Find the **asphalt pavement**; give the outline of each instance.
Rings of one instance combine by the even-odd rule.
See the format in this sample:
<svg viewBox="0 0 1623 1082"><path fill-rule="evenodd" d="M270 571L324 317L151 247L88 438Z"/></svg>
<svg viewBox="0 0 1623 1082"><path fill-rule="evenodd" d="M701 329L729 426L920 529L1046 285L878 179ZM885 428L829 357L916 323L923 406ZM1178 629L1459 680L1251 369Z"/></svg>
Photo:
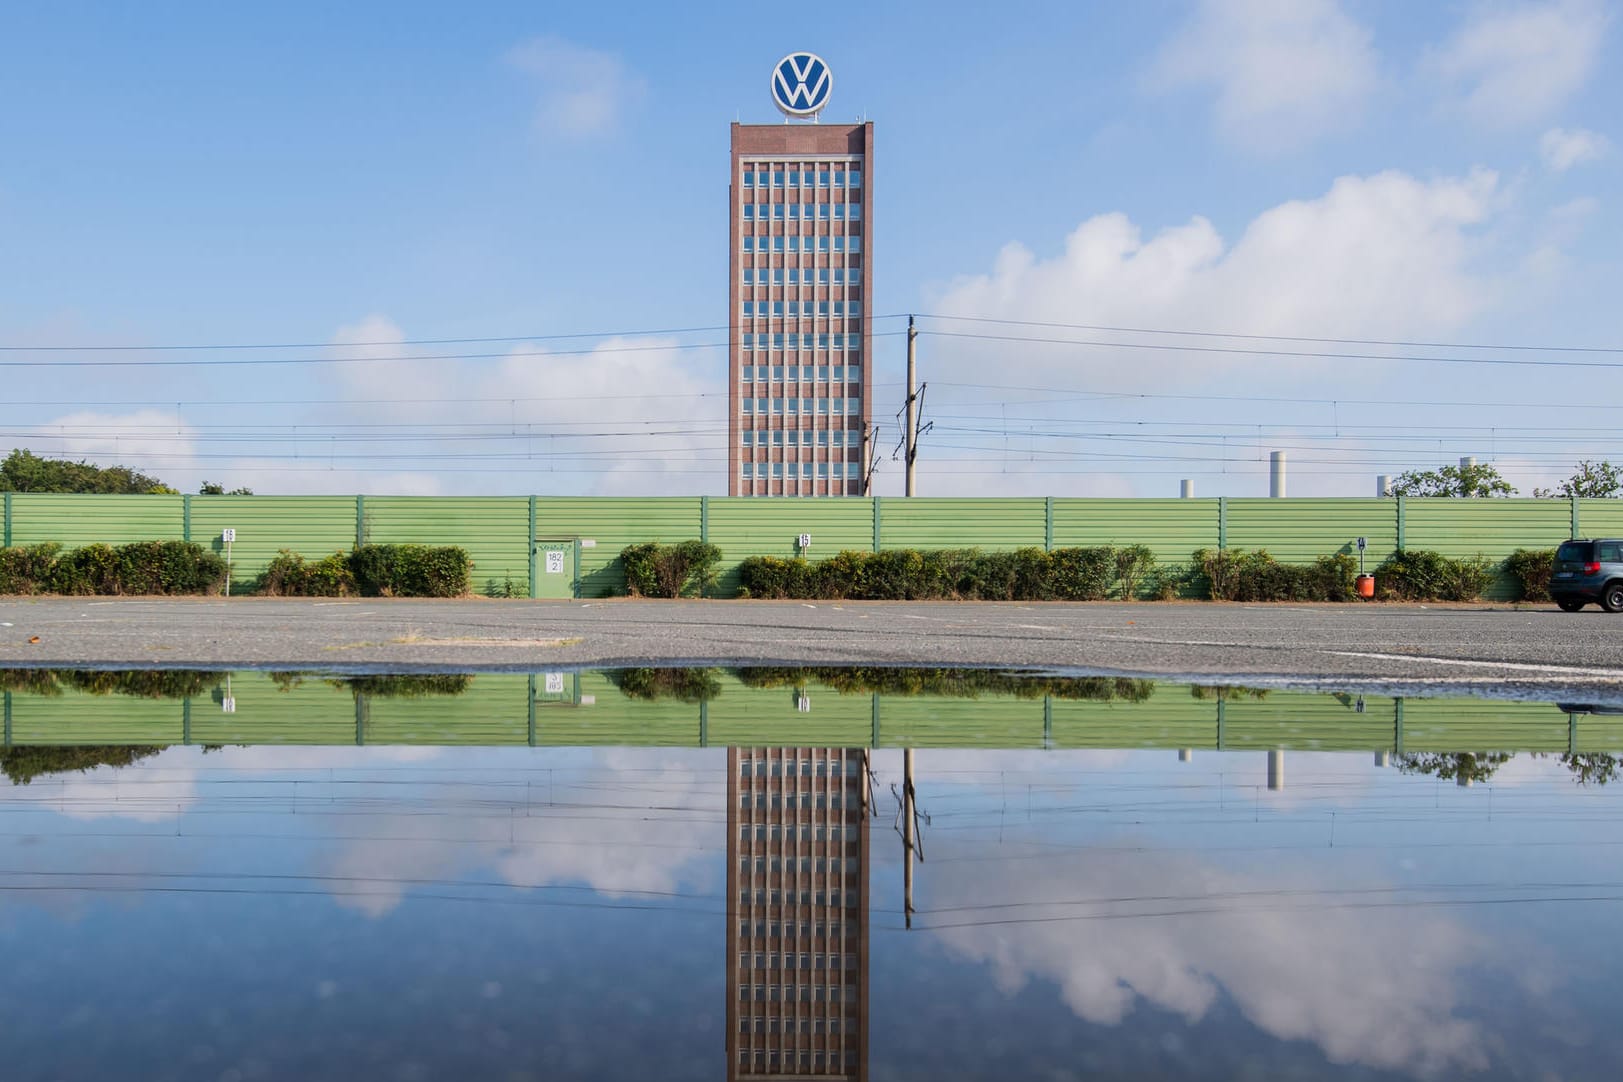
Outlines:
<svg viewBox="0 0 1623 1082"><path fill-rule="evenodd" d="M1281 686L1295 686L1623 701L1623 617L1589 609L1569 615L1550 606L1332 605L807 602L602 600L598 601L319 599L0 598L0 667L310 668L349 671L495 670L699 663L843 665L1008 666Z"/></svg>

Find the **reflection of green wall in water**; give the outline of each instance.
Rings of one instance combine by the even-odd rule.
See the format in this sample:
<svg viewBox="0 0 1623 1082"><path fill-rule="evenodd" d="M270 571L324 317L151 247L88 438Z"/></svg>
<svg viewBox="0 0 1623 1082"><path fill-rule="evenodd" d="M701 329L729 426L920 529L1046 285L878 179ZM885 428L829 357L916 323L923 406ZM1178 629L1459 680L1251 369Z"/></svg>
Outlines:
<svg viewBox="0 0 1623 1082"><path fill-rule="evenodd" d="M18 745L319 744L732 746L737 745L1034 748L1142 748L1451 751L1623 751L1623 717L1564 713L1551 704L1452 699L1365 698L1361 713L1352 697L1291 692L1218 694L1161 684L1144 700L1015 696L998 690L974 698L839 691L811 677L759 688L717 669L718 694L703 703L627 697L604 672L552 674L557 690L547 693L548 674L479 674L465 678L395 678L365 685L376 691L360 695L339 677L276 678L266 673L235 673L229 683L235 711L224 712L224 682L181 700L87 693L68 683L51 696L22 690L4 692L5 743ZM454 688L465 679L461 694L424 693ZM17 677L12 687L37 687Z"/></svg>

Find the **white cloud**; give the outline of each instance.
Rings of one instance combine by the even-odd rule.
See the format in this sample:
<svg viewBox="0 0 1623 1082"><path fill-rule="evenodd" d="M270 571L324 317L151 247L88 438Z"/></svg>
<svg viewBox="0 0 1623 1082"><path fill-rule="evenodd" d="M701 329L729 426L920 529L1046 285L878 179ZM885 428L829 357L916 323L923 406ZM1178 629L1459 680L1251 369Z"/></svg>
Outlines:
<svg viewBox="0 0 1623 1082"><path fill-rule="evenodd" d="M197 433L172 410L147 409L112 414L85 409L59 416L46 423L28 428L19 443L43 458L84 459L106 466L123 465L150 476L168 480L174 472L197 466Z"/></svg>
<svg viewBox="0 0 1623 1082"><path fill-rule="evenodd" d="M1204 217L1146 238L1126 216L1115 212L1086 220L1067 237L1061 253L1045 260L1017 242L1003 248L988 273L951 281L931 303L931 311L949 316L1057 323L1327 336L1413 336L1458 328L1490 304L1495 286L1477 275L1471 230L1491 217L1499 197L1497 177L1479 170L1467 176L1423 181L1398 172L1339 178L1323 197L1280 204L1256 217L1231 247ZM1141 390L1165 379L1201 383L1242 369L1280 379L1281 359L1124 349L1107 365L1112 352L1034 345L1023 349L1017 372L1000 360L1001 375L1010 382L1046 387L1086 369L1089 391ZM993 357L1007 357L1010 345L941 338L931 341L932 371L942 380L983 378ZM1004 328L992 332L1056 338L1088 337L1076 332ZM987 325L939 324L930 329L988 331ZM1309 373L1315 366L1291 361L1292 373ZM1118 341L1131 336L1107 334L1095 336Z"/></svg>
<svg viewBox="0 0 1623 1082"><path fill-rule="evenodd" d="M1216 90L1215 117L1220 133L1234 141L1264 150L1304 142L1356 119L1378 82L1377 61L1369 31L1347 16L1334 0L1205 0L1196 16L1161 50L1151 82L1164 87L1210 87Z"/></svg>
<svg viewBox="0 0 1623 1082"><path fill-rule="evenodd" d="M492 868L501 882L524 889L577 885L609 897L673 893L684 887L708 890L715 865L714 852L725 847L723 789L717 789L714 752L667 750L653 763L645 749L607 749L593 752L594 767L584 771L563 769L547 779L549 806L529 805L527 789L516 789L511 816L489 812L463 827L471 836L446 840L442 823L435 822L435 837L404 841L422 830L423 815L346 818L343 831L352 835L366 829L395 841L347 844L317 859L319 873L338 878L336 903L376 918L392 912L407 896L413 880L463 877L477 869ZM686 814L651 819L648 807L682 808ZM473 786L468 797L491 803L491 793Z"/></svg>
<svg viewBox="0 0 1623 1082"><path fill-rule="evenodd" d="M1451 38L1428 57L1427 66L1443 80L1453 98L1451 105L1482 125L1497 127L1529 124L1559 106L1588 80L1597 60L1611 14L1593 0L1557 0L1551 3L1482 5Z"/></svg>
<svg viewBox="0 0 1623 1082"><path fill-rule="evenodd" d="M1311 1041L1332 1061L1432 1074L1487 1066L1482 1028L1454 1015L1460 975L1484 960L1483 945L1451 919L1416 909L1396 923L1381 910L1325 909L1290 900L1295 891L1333 889L1336 884L1278 874L1245 874L1157 853L1118 858L1094 857L1085 862L1047 859L1041 877L1026 874L1015 864L942 861L920 865L929 910L949 910L931 921L971 920L971 924L933 932L953 953L988 963L1000 988L1010 994L1032 979L1053 981L1073 1013L1094 1024L1116 1025L1142 1001L1198 1022L1225 993L1251 1022L1278 1039ZM1044 921L1063 914L1176 910L1186 906L1222 913L1158 918ZM1102 895L1148 901L1086 906L1042 905L1056 899L1084 899ZM1283 893L1265 902L1256 896Z"/></svg>
<svg viewBox="0 0 1623 1082"><path fill-rule="evenodd" d="M354 399L386 397L418 400L369 407L369 421L456 423L487 426L483 431L506 439L431 446L451 454L487 451L524 456L489 464L490 474L523 479L537 491L591 491L601 494L640 494L700 490L725 475L726 393L714 351L686 350L673 338L605 339L580 352L534 343L515 344L500 359L459 361L403 359L405 333L385 316L372 315L335 335L334 356L387 358L369 364L341 366L336 378L341 396ZM408 441L375 445L378 451L424 451L425 444Z"/></svg>
<svg viewBox="0 0 1623 1082"><path fill-rule="evenodd" d="M1610 142L1601 134L1583 129L1554 128L1545 132L1540 140L1540 155L1548 169L1554 172L1563 172L1576 165L1602 158L1610 149Z"/></svg>
<svg viewBox="0 0 1623 1082"><path fill-rule="evenodd" d="M643 97L647 87L643 79L627 69L619 55L570 42L557 36L547 35L527 41L508 52L507 61L532 77L540 93L535 115L536 125L543 133L574 137L603 135L617 127L624 114Z"/></svg>

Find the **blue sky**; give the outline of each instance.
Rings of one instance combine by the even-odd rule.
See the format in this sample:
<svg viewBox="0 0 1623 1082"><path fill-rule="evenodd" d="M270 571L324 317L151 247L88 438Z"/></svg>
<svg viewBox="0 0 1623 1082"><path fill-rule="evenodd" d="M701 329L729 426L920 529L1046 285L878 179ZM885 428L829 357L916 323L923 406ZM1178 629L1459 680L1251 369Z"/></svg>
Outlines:
<svg viewBox="0 0 1623 1082"><path fill-rule="evenodd" d="M1268 449L1288 450L1293 495L1371 494L1375 476L1477 455L1528 494L1586 457L1614 459L1623 369L1394 360L1424 355L1620 364L1623 354L1285 344L1287 352L1374 354L1355 360L1208 351L1282 347L1252 340L1076 330L1077 326L1500 345L1623 347L1615 296L1623 224L1618 5L1592 0L1429 4L1241 1L1221 3L876 6L816 20L745 6L611 8L547 5L283 5L271 11L195 4L14 6L0 16L0 346L310 343L283 351L6 352L0 375L0 445L127 462L191 491L205 477L263 492L724 492L725 358L714 327L725 322L727 124L776 121L764 87L773 61L796 48L821 52L836 76L827 120L876 122L873 313L929 315L919 349L931 431L920 455L924 494L1174 495L1185 476L1206 496L1266 494ZM883 447L896 442L901 319L879 319L871 369ZM344 359L344 364L224 365L242 357ZM194 366L81 367L105 359L212 362ZM510 341L417 347L388 343L496 336ZM900 467L884 463L876 491L899 492Z"/></svg>

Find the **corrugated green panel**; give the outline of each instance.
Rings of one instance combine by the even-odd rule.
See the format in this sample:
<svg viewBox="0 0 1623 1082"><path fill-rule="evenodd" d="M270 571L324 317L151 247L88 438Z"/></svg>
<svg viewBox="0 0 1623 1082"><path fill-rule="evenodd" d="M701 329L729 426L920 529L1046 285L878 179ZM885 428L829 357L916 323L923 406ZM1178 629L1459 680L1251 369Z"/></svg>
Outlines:
<svg viewBox="0 0 1623 1082"><path fill-rule="evenodd" d="M879 747L943 747L1034 748L1043 746L1043 700L1003 696L988 696L971 700L927 696L907 697L882 696L880 704Z"/></svg>
<svg viewBox="0 0 1623 1082"><path fill-rule="evenodd" d="M700 705L674 699L642 700L628 698L602 672L582 672L579 677L581 704L577 707L551 706L537 709L537 744L551 746L698 746L700 730Z"/></svg>
<svg viewBox="0 0 1623 1082"><path fill-rule="evenodd" d="M1214 499L1104 499L1062 498L1054 500L1053 544L1055 548L1142 544L1150 548L1160 564L1187 564L1195 550L1218 546L1218 501Z"/></svg>
<svg viewBox="0 0 1623 1082"><path fill-rule="evenodd" d="M811 535L811 544L805 555L811 562L824 559L844 550L870 551L872 547L872 500L868 498L780 498L712 497L708 503L708 540L722 549L721 576L717 592L728 597L737 590L737 563L749 556L765 555L792 558L798 554L797 539L803 533Z"/></svg>
<svg viewBox="0 0 1623 1082"><path fill-rule="evenodd" d="M165 745L182 743L184 706L181 700L67 692L59 696L40 696L12 693L11 736L13 744L32 745Z"/></svg>
<svg viewBox="0 0 1623 1082"><path fill-rule="evenodd" d="M1227 500L1227 547L1266 550L1283 564L1311 564L1316 557L1344 553L1357 557L1356 538L1366 536L1365 569L1371 571L1397 549L1397 504L1391 498L1282 499L1244 498ZM1413 536L1412 515L1409 535Z"/></svg>
<svg viewBox="0 0 1623 1082"><path fill-rule="evenodd" d="M530 543L527 497L427 497L367 496L364 503L363 538L370 544L392 544L457 545L467 550L473 563L472 586L475 593L527 597Z"/></svg>
<svg viewBox="0 0 1623 1082"><path fill-rule="evenodd" d="M594 546L581 549L580 597L605 597L624 594L625 582L618 554L628 545L652 541L671 543L700 538L700 497L619 498L615 497L542 497L537 500L536 536L543 539L577 538L596 541Z"/></svg>
<svg viewBox="0 0 1623 1082"><path fill-rule="evenodd" d="M970 499L918 498L884 498L881 509L881 548L948 549L977 547L988 550L1004 550L1030 546L1043 547L1046 534L1046 500L1039 498Z"/></svg>
<svg viewBox="0 0 1623 1082"><path fill-rule="evenodd" d="M528 743L529 679L526 674L490 673L473 675L466 691L458 695L428 695L416 698L367 696L363 734L365 741L383 744L467 745L523 745Z"/></svg>
<svg viewBox="0 0 1623 1082"><path fill-rule="evenodd" d="M1435 550L1456 559L1481 553L1497 564L1518 548L1539 549L1554 547L1570 536L1570 501L1542 499L1472 499L1428 498L1406 500L1406 548ZM1501 573L1484 596L1497 600L1516 598L1519 591L1511 577Z"/></svg>
<svg viewBox="0 0 1623 1082"><path fill-rule="evenodd" d="M12 545L19 546L49 542L59 543L65 548L74 548L98 542L116 545L140 541L183 539L184 497L163 495L108 495L15 493L12 497L13 528Z"/></svg>
<svg viewBox="0 0 1623 1082"><path fill-rule="evenodd" d="M1143 702L1052 700L1052 746L1059 748L1215 748L1217 712L1214 701L1194 699L1183 686L1163 686Z"/></svg>
<svg viewBox="0 0 1623 1082"><path fill-rule="evenodd" d="M355 497L338 496L196 496L192 498L191 539L224 556L221 532L229 527L237 532L232 549L232 578L234 590L249 588L282 548L316 561L338 551L350 551L355 537Z"/></svg>
<svg viewBox="0 0 1623 1082"><path fill-rule="evenodd" d="M217 689L215 697L192 699L190 737L193 744L241 744L342 745L355 743L355 710L352 692L347 687L336 687L320 677L309 676L296 686L279 685L266 673L241 673L232 676L230 688L236 711L224 713L218 700L224 689Z"/></svg>
<svg viewBox="0 0 1623 1082"><path fill-rule="evenodd" d="M1575 721L1576 735L1576 749L1581 752L1623 752L1623 716L1581 714L1572 715L1570 720Z"/></svg>
<svg viewBox="0 0 1623 1082"><path fill-rule="evenodd" d="M1623 499L1607 499L1585 498L1579 500L1580 534L1586 538L1614 538L1623 537ZM1570 512L1570 501L1562 501L1561 506ZM1565 537L1553 540L1546 547L1552 547Z"/></svg>
<svg viewBox="0 0 1623 1082"><path fill-rule="evenodd" d="M1357 713L1353 697L1343 701L1335 696L1272 691L1263 699L1230 699L1224 704L1223 749L1374 750L1392 748L1396 706L1392 698L1366 697L1364 713Z"/></svg>
<svg viewBox="0 0 1623 1082"><path fill-rule="evenodd" d="M812 684L805 688L807 711L801 712L794 688L749 688L730 678L724 684L724 693L707 705L707 738L710 745L749 746L867 747L870 742L872 727L872 695L863 694L843 695L822 685Z"/></svg>
<svg viewBox="0 0 1623 1082"><path fill-rule="evenodd" d="M1552 704L1460 699L1405 699L1402 744L1405 752L1526 751L1564 752L1569 744L1569 716Z"/></svg>

